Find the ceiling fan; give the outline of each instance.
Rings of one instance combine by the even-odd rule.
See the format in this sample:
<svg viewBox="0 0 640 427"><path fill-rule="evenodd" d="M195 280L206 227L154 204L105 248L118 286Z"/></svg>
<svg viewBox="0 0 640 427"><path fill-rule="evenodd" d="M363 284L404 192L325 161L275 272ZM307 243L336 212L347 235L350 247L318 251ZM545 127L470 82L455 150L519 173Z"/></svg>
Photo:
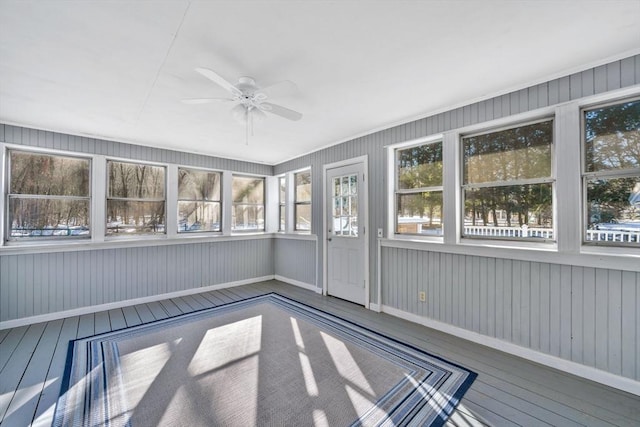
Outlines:
<svg viewBox="0 0 640 427"><path fill-rule="evenodd" d="M292 121L297 121L302 118L302 114L298 112L270 102L266 102L269 96L268 95L277 86L283 86L287 85L295 87L292 82L286 81L277 83L263 87L258 86L253 78L246 76L240 77L237 84L232 84L212 70L205 68L196 68L194 70L226 90L230 93L230 97L220 98L197 98L183 99L182 102L186 104L202 104L216 102L234 102L238 103L230 110L235 119L246 125L246 142L248 146L250 133L253 136L253 120L263 120L266 116L265 112L279 116Z"/></svg>

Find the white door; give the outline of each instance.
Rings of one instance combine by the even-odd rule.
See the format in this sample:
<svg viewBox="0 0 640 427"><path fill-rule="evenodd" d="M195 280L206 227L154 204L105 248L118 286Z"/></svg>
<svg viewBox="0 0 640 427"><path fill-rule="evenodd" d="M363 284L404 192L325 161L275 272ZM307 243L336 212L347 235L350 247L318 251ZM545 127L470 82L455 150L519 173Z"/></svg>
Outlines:
<svg viewBox="0 0 640 427"><path fill-rule="evenodd" d="M364 254L365 256L364 220L365 216L360 203L363 199L364 189L363 181L364 173L364 163L356 164L327 169L326 173L327 197L326 205L327 209L327 293L336 297L364 305L366 300Z"/></svg>

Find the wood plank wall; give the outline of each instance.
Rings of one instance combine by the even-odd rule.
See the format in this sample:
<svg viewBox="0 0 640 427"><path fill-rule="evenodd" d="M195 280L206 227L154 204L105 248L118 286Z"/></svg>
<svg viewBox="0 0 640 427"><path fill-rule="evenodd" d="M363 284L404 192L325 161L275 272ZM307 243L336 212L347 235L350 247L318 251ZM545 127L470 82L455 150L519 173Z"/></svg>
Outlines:
<svg viewBox="0 0 640 427"><path fill-rule="evenodd" d="M432 319L548 354L640 381L640 327L637 316L640 311L640 273L636 272L572 266L406 249L382 247L382 294L383 304L405 312ZM421 290L427 293L426 302L419 302L418 295Z"/></svg>
<svg viewBox="0 0 640 427"><path fill-rule="evenodd" d="M147 297L201 287L274 275L273 260L273 238L157 246L88 250L68 252L11 255L0 256L0 321L4 321L138 298Z"/></svg>
<svg viewBox="0 0 640 427"><path fill-rule="evenodd" d="M384 227L387 222L386 197L386 177L385 146L456 129L461 127L480 123L566 102L593 95L640 84L640 54L631 57L496 97L441 113L364 136L285 162L274 167L274 175L310 166L312 170L312 234L323 236L322 211L322 169L324 165L350 158L367 155L369 164L369 230L373 231ZM371 233L369 255L371 300L375 303L377 294L377 245L375 237ZM322 249L316 264L319 284L323 283L322 258Z"/></svg>
<svg viewBox="0 0 640 427"><path fill-rule="evenodd" d="M382 248L382 301L377 301L377 240L371 233L370 244L370 300L414 314L431 318L532 349L630 378L640 380L640 277L638 273L612 270L459 255L404 249ZM367 154L369 163L369 231L384 228L387 223L385 146L517 114L627 87L640 84L640 55L631 57L381 131L315 152L275 166L274 173L278 174L308 166L312 168L313 214L312 233L318 235L321 243L324 230L322 222L322 165ZM316 265L320 287L323 282L322 245ZM428 293L427 304L418 303L417 294L419 287ZM292 243L283 240L279 248Z"/></svg>
<svg viewBox="0 0 640 427"><path fill-rule="evenodd" d="M272 239L230 241L162 246L83 250L65 252L18 255L0 255L0 322L65 310L150 296L193 288L273 275L274 271ZM0 141L18 145L139 160L256 174L272 175L272 166L110 141L0 124Z"/></svg>
<svg viewBox="0 0 640 427"><path fill-rule="evenodd" d="M110 157L164 163L170 163L182 166L188 166L247 173L266 175L272 175L273 167L268 165L240 161L191 153L98 139L78 136L8 125L0 123L0 141L7 143L47 149L70 151L70 152L103 155Z"/></svg>
<svg viewBox="0 0 640 427"><path fill-rule="evenodd" d="M274 269L277 275L309 285L321 287L321 284L317 285L315 276L316 270L316 241L310 240L300 240L296 239L276 238L274 244Z"/></svg>

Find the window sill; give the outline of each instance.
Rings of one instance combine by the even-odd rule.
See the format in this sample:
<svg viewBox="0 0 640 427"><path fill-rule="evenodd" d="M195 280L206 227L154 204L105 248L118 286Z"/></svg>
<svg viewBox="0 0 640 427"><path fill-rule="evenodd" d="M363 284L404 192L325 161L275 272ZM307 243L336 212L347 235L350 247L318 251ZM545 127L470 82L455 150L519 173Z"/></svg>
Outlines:
<svg viewBox="0 0 640 427"><path fill-rule="evenodd" d="M429 243L440 244L444 243L443 236L432 236L412 234L395 234L387 240L395 240L407 242L425 243Z"/></svg>
<svg viewBox="0 0 640 427"><path fill-rule="evenodd" d="M309 233L297 232L291 233L279 232L275 234L275 238L280 239L298 240L302 240L317 241L317 235Z"/></svg>
<svg viewBox="0 0 640 427"><path fill-rule="evenodd" d="M92 241L87 240L81 241L67 241L63 242L57 241L51 241L47 243L40 243L36 244L31 242L16 243L0 247L0 256L7 255L23 255L43 253L50 253L113 249L164 246L203 243L213 243L244 240L250 240L269 239L274 237L274 233L244 233L240 234L224 235L219 234L203 236L178 236L170 238L166 236L156 236L117 238L109 238L102 242Z"/></svg>
<svg viewBox="0 0 640 427"><path fill-rule="evenodd" d="M622 252L603 250L604 249L626 249L624 248L592 248L599 250L595 251L583 249L578 253L559 252L555 244L536 244L524 245L520 242L493 242L481 241L469 243L465 242L458 244L446 244L442 242L424 241L401 239L379 239L382 247L450 253L452 254L507 259L523 261L547 263L586 267L615 269L640 272L640 251L630 251ZM511 245L511 243L519 243L519 245Z"/></svg>
<svg viewBox="0 0 640 427"><path fill-rule="evenodd" d="M595 245L583 245L580 250L580 253L583 254L593 256L622 257L632 257L636 259L640 265L640 247L634 247L630 246L626 247L617 246Z"/></svg>

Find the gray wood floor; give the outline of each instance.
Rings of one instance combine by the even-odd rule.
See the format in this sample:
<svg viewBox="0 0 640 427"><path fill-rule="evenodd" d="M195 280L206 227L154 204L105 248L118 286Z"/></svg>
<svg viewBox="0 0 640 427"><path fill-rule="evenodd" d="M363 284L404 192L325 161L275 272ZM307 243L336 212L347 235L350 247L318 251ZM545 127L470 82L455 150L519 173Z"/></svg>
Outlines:
<svg viewBox="0 0 640 427"><path fill-rule="evenodd" d="M0 331L0 426L49 426L51 422L61 383L69 340L140 324L269 292L276 292L340 316L401 340L462 365L478 373L478 377L449 421L450 426L496 425L567 426L581 425L598 426L640 426L640 397L629 394L526 361L389 315L376 313L338 299L321 296L312 292L276 281L260 283L106 311Z"/></svg>

